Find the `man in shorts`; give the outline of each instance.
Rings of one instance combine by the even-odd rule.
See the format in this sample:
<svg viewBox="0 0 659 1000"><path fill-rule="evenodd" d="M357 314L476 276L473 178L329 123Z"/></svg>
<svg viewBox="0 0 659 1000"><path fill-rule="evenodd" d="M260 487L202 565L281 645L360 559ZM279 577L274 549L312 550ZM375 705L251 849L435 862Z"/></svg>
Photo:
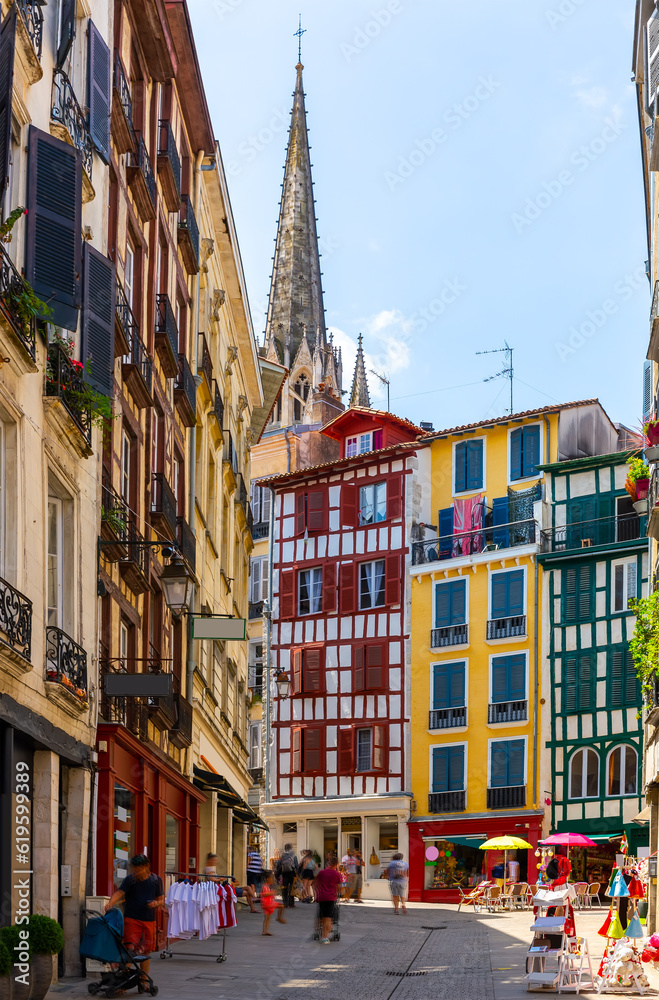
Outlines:
<svg viewBox="0 0 659 1000"><path fill-rule="evenodd" d="M155 949L156 910L164 904L163 886L160 877L152 873L148 857L142 854L134 856L130 863L130 872L111 897L105 908L106 912L115 906L124 905L124 927L123 942L130 953L148 956L141 964L141 969L148 975L150 967L149 955Z"/></svg>
<svg viewBox="0 0 659 1000"><path fill-rule="evenodd" d="M337 889L342 880L338 868L338 859L334 854L327 857L326 867L316 874L313 885L314 896L318 904L318 916L322 929L321 944L330 944L329 938L331 933L335 907L337 903Z"/></svg>
<svg viewBox="0 0 659 1000"><path fill-rule="evenodd" d="M404 862L402 853L395 853L387 868L387 876L389 880L390 889L395 915L407 913L406 905L407 887L409 868L408 864Z"/></svg>

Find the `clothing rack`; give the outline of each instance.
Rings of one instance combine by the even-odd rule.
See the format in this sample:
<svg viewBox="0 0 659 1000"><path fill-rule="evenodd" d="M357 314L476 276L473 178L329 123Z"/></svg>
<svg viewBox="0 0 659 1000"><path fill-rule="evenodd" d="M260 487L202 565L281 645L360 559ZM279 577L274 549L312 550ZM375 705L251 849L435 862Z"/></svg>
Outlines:
<svg viewBox="0 0 659 1000"><path fill-rule="evenodd" d="M232 882L233 875L222 875L192 872L183 872L165 871L164 875L163 885L166 896L173 881L192 878L198 880L221 882ZM224 963L228 957L226 950L226 924L222 929L222 950L219 955L195 953L194 958L201 957L215 958L217 963ZM170 943L170 939L168 934L165 947L160 954L161 961L184 953L173 953ZM164 883L168 878L172 879L166 886ZM169 916L168 918L168 931L169 929Z"/></svg>

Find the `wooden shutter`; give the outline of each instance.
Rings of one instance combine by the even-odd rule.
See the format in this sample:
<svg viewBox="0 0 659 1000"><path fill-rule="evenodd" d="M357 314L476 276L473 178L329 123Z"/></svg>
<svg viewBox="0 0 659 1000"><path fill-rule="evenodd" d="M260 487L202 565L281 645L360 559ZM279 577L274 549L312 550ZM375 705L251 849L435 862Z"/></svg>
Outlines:
<svg viewBox="0 0 659 1000"><path fill-rule="evenodd" d="M316 772L323 770L322 751L322 742L323 730L319 727L308 727L303 730L303 768L305 773Z"/></svg>
<svg viewBox="0 0 659 1000"><path fill-rule="evenodd" d="M612 707L619 707L623 705L623 685L624 681L623 677L624 669L624 655L622 650L614 650L611 655L610 682L610 695Z"/></svg>
<svg viewBox="0 0 659 1000"><path fill-rule="evenodd" d="M270 518L272 498L271 488L265 486L259 488L260 495L261 511L260 516L262 522L268 522Z"/></svg>
<svg viewBox="0 0 659 1000"><path fill-rule="evenodd" d="M352 563L345 563L340 565L340 609L342 613L352 613L355 609L355 565Z"/></svg>
<svg viewBox="0 0 659 1000"><path fill-rule="evenodd" d="M642 701L641 696L639 680L631 653L628 649L624 654L624 676L623 695L625 699L625 704L631 706L640 706Z"/></svg>
<svg viewBox="0 0 659 1000"><path fill-rule="evenodd" d="M261 577L260 596L259 600L264 600L268 598L269 594L269 559L267 557L261 559Z"/></svg>
<svg viewBox="0 0 659 1000"><path fill-rule="evenodd" d="M580 620L589 620L592 616L592 606L591 565L582 565L578 571L578 596L577 613Z"/></svg>
<svg viewBox="0 0 659 1000"><path fill-rule="evenodd" d="M534 426L528 426L523 428L522 449L522 477L530 477L536 475L537 471L537 467L540 461L540 427L536 425Z"/></svg>
<svg viewBox="0 0 659 1000"><path fill-rule="evenodd" d="M399 604L401 600L401 556L395 554L386 556L385 577L385 604L390 605Z"/></svg>
<svg viewBox="0 0 659 1000"><path fill-rule="evenodd" d="M291 739L292 741L291 766L291 772L295 774L301 773L302 767L302 758L301 747L302 743L301 736L301 729L297 727L292 729Z"/></svg>
<svg viewBox="0 0 659 1000"><path fill-rule="evenodd" d="M89 127L92 140L97 151L105 163L109 163L110 151L110 114L111 92L111 61L110 50L95 25L91 20L89 24L88 47Z"/></svg>
<svg viewBox="0 0 659 1000"><path fill-rule="evenodd" d="M301 490L296 496L296 516L295 527L296 535L303 535L306 528L306 494Z"/></svg>
<svg viewBox="0 0 659 1000"><path fill-rule="evenodd" d="M75 148L31 125L29 133L28 202L26 260L26 276L38 297L48 304L53 311L52 322L68 330L76 331L78 324L78 311L80 306L82 173L81 157Z"/></svg>
<svg viewBox="0 0 659 1000"><path fill-rule="evenodd" d="M338 772L341 774L350 774L354 771L353 752L353 731L350 727L349 729L340 729L338 733Z"/></svg>
<svg viewBox="0 0 659 1000"><path fill-rule="evenodd" d="M563 701L563 711L566 713L572 713L576 711L577 707L577 664L576 657L570 656L565 659L563 667L564 673L564 677L563 684L564 688Z"/></svg>
<svg viewBox="0 0 659 1000"><path fill-rule="evenodd" d="M585 710L593 707L593 683L594 675L591 657L589 654L580 657L578 663L577 696L577 710Z"/></svg>
<svg viewBox="0 0 659 1000"><path fill-rule="evenodd" d="M112 397L114 390L114 354L115 268L113 262L85 242L83 246L82 354L82 359L85 366L84 378L94 389L105 396Z"/></svg>
<svg viewBox="0 0 659 1000"><path fill-rule="evenodd" d="M402 501L403 477L401 475L387 480L387 519L401 518L403 506Z"/></svg>
<svg viewBox="0 0 659 1000"><path fill-rule="evenodd" d="M492 574L491 583L492 592L491 609L491 615L492 619L497 619L507 617L508 613L508 590L506 578L510 574L504 573Z"/></svg>
<svg viewBox="0 0 659 1000"><path fill-rule="evenodd" d="M61 24L59 45L57 51L56 64L58 69L62 67L67 58L72 46L76 31L75 8L76 4L76 0L62 0L61 13Z"/></svg>
<svg viewBox="0 0 659 1000"><path fill-rule="evenodd" d="M373 728L373 770L378 771L382 771L386 770L386 730L384 725L376 724Z"/></svg>
<svg viewBox="0 0 659 1000"><path fill-rule="evenodd" d="M292 618L295 613L295 571L291 570L280 570L279 618Z"/></svg>
<svg viewBox="0 0 659 1000"><path fill-rule="evenodd" d="M448 765L447 769L448 773L448 791L462 791L464 788L464 746L448 747Z"/></svg>
<svg viewBox="0 0 659 1000"><path fill-rule="evenodd" d="M508 745L508 785L525 785L524 764L524 740L512 740Z"/></svg>
<svg viewBox="0 0 659 1000"><path fill-rule="evenodd" d="M365 676L364 667L365 649L363 645L354 647L354 681L355 691L363 691L365 687Z"/></svg>
<svg viewBox="0 0 659 1000"><path fill-rule="evenodd" d="M435 664L433 668L433 710L443 710L450 707L449 667L445 664Z"/></svg>
<svg viewBox="0 0 659 1000"><path fill-rule="evenodd" d="M306 647L303 652L303 689L305 693L316 693L322 691L322 662L321 649L318 647Z"/></svg>
<svg viewBox="0 0 659 1000"><path fill-rule="evenodd" d="M251 493L251 509L254 523L258 523L261 521L260 512L260 505L261 487L256 486L252 486Z"/></svg>
<svg viewBox="0 0 659 1000"><path fill-rule="evenodd" d="M492 520L493 526L500 525L504 525L510 523L509 501L507 497L493 498L492 503ZM492 531L492 539L493 543L501 548L505 548L509 546L509 528L504 528Z"/></svg>
<svg viewBox="0 0 659 1000"><path fill-rule="evenodd" d="M358 489L356 485L351 483L347 483L341 485L340 506L341 525L344 527L356 527L358 514Z"/></svg>
<svg viewBox="0 0 659 1000"><path fill-rule="evenodd" d="M433 757L432 792L437 793L448 791L448 752L450 748L440 747L433 747Z"/></svg>
<svg viewBox="0 0 659 1000"><path fill-rule="evenodd" d="M526 700L526 657L523 655L512 655L508 657L509 664L508 668L509 682L509 699L512 701L521 701Z"/></svg>
<svg viewBox="0 0 659 1000"><path fill-rule="evenodd" d="M645 360L643 370L643 414L644 420L649 420L652 414L653 392L652 365L652 361ZM659 58L656 63L659 67ZM656 22L659 26L659 21Z"/></svg>
<svg viewBox="0 0 659 1000"><path fill-rule="evenodd" d="M326 562L322 569L322 609L324 613L336 611L336 564L333 562Z"/></svg>
<svg viewBox="0 0 659 1000"><path fill-rule="evenodd" d="M435 585L435 628L442 628L451 626L452 597L451 590L451 583L441 583Z"/></svg>
<svg viewBox="0 0 659 1000"><path fill-rule="evenodd" d="M326 517L328 497L325 491L312 491L307 494L307 527L309 531L321 531L326 530L327 519Z"/></svg>
<svg viewBox="0 0 659 1000"><path fill-rule="evenodd" d="M465 663L451 664L449 678L449 707L464 707L466 703L465 698Z"/></svg>
<svg viewBox="0 0 659 1000"><path fill-rule="evenodd" d="M302 649L292 649L292 694L298 694L302 692L302 664L303 656Z"/></svg>
<svg viewBox="0 0 659 1000"><path fill-rule="evenodd" d="M575 621L577 617L577 569L573 568L569 568L564 571L563 581L564 595L563 599L564 621Z"/></svg>
<svg viewBox="0 0 659 1000"><path fill-rule="evenodd" d="M499 787L505 787L508 783L508 742L496 742L491 744L490 787L494 788Z"/></svg>
<svg viewBox="0 0 659 1000"><path fill-rule="evenodd" d="M456 446L454 455L455 465L455 470L454 493L465 492L467 488L467 442L459 442Z"/></svg>
<svg viewBox="0 0 659 1000"><path fill-rule="evenodd" d="M653 107L657 88L659 84L659 12L653 11L646 25L646 93L648 110L654 115Z"/></svg>
<svg viewBox="0 0 659 1000"><path fill-rule="evenodd" d="M257 603L260 599L260 587L261 565L261 561L258 557L251 561L250 583L251 589L250 599L252 603Z"/></svg>
<svg viewBox="0 0 659 1000"><path fill-rule="evenodd" d="M509 656L503 656L492 659L492 703L499 703L511 701L509 679Z"/></svg>
<svg viewBox="0 0 659 1000"><path fill-rule="evenodd" d="M0 28L0 204L8 185L9 175L9 165L11 146L11 131L13 92L14 61L16 29L17 6L15 3L10 9Z"/></svg>
<svg viewBox="0 0 659 1000"><path fill-rule="evenodd" d="M457 625L466 623L466 582L462 580L450 582L450 625Z"/></svg>
<svg viewBox="0 0 659 1000"><path fill-rule="evenodd" d="M466 459L466 488L469 490L481 488L483 483L483 442L479 440L467 442Z"/></svg>
<svg viewBox="0 0 659 1000"><path fill-rule="evenodd" d="M522 438L523 428L518 428L510 434L510 476L511 480L517 480L522 478Z"/></svg>
<svg viewBox="0 0 659 1000"><path fill-rule="evenodd" d="M365 650L365 687L369 690L376 690L383 687L384 649L384 645L371 643L366 645Z"/></svg>
<svg viewBox="0 0 659 1000"><path fill-rule="evenodd" d="M452 552L452 548L453 542L452 538L453 532L453 507L438 510L438 530L440 551L440 555L443 559Z"/></svg>
<svg viewBox="0 0 659 1000"><path fill-rule="evenodd" d="M516 570L506 574L508 587L508 616L519 616L524 614L524 570Z"/></svg>

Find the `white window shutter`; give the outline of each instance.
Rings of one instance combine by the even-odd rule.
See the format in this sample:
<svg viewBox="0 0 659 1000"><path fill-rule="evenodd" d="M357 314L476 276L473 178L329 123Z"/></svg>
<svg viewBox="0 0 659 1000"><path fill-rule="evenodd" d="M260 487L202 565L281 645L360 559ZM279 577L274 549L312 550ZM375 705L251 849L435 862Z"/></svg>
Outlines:
<svg viewBox="0 0 659 1000"><path fill-rule="evenodd" d="M266 600L269 595L269 566L268 557L264 557L262 561L261 570L261 595L260 600Z"/></svg>
<svg viewBox="0 0 659 1000"><path fill-rule="evenodd" d="M260 520L260 500L261 488L257 486L252 486L251 505L253 520L257 524Z"/></svg>
<svg viewBox="0 0 659 1000"><path fill-rule="evenodd" d="M653 389L653 367L651 361L647 360L644 362L643 375L643 415L646 420L650 418L652 409Z"/></svg>
<svg viewBox="0 0 659 1000"><path fill-rule="evenodd" d="M271 500L271 490L267 487L261 487L261 518L262 522L268 522L270 518Z"/></svg>
<svg viewBox="0 0 659 1000"><path fill-rule="evenodd" d="M646 25L646 94L648 110L653 110L656 92L659 85L659 12L655 10Z"/></svg>
<svg viewBox="0 0 659 1000"><path fill-rule="evenodd" d="M251 603L257 603L260 599L261 562L260 559L253 559L251 565Z"/></svg>

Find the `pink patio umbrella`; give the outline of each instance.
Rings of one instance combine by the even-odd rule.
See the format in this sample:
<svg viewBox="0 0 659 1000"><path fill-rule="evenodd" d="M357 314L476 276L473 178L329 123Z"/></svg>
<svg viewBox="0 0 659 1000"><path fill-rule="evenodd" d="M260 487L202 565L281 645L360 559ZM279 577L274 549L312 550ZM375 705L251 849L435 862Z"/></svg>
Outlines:
<svg viewBox="0 0 659 1000"><path fill-rule="evenodd" d="M585 835L578 833L563 832L551 835L543 840L538 842L544 846L561 845L571 847L597 847L596 843Z"/></svg>

